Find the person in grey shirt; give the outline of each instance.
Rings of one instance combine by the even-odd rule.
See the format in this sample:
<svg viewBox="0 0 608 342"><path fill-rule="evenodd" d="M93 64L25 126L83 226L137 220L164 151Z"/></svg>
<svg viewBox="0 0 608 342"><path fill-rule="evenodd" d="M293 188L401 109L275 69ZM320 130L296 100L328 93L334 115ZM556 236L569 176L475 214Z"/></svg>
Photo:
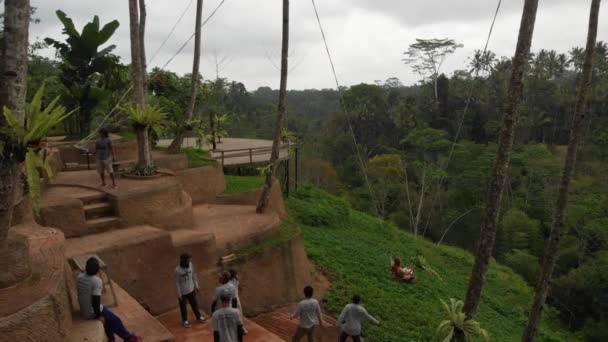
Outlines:
<svg viewBox="0 0 608 342"><path fill-rule="evenodd" d="M353 297L353 303L346 305L339 316L338 321L341 326L342 331L338 342L345 342L349 336L351 337L353 342L361 342L361 322L362 318L366 318L378 326L381 322L377 320L368 313L365 308L360 305L361 299L359 295L355 294Z"/></svg>
<svg viewBox="0 0 608 342"><path fill-rule="evenodd" d="M127 342L140 342L142 339L126 329L121 319L106 307L101 305L101 295L103 291L103 282L101 278L97 276L100 269L99 261L94 257L92 257L87 260L84 273L79 274L77 280L77 293L81 316L85 319L97 319L102 322L108 341L115 341L114 335L118 335L122 339Z"/></svg>
<svg viewBox="0 0 608 342"><path fill-rule="evenodd" d="M313 298L314 290L311 286L305 286L304 291L305 299L299 302L295 312L290 319L299 318L299 325L292 339L292 342L298 342L302 337L306 335L309 342L314 342L315 338L314 333L316 320L322 328L323 324L320 306L317 300Z"/></svg>
<svg viewBox="0 0 608 342"><path fill-rule="evenodd" d="M116 188L115 179L113 169L113 161L115 160L115 156L113 146L107 130L103 128L99 130L99 139L96 141L95 146L94 154L96 158L97 170L100 176L101 180L101 187L106 187L105 176L105 172L107 171L111 179L112 183L112 188Z"/></svg>
<svg viewBox="0 0 608 342"><path fill-rule="evenodd" d="M216 309L217 306L221 304L220 296L224 293L228 293L230 297L230 301L233 308L238 308L237 290L234 285L230 281L230 272L225 271L220 274L219 279L220 286L216 287L212 300L212 305L211 310L212 314Z"/></svg>
<svg viewBox="0 0 608 342"><path fill-rule="evenodd" d="M231 291L225 288L219 295L222 307L213 313L212 319L214 342L243 342L243 322L238 310L230 306L233 298Z"/></svg>
<svg viewBox="0 0 608 342"><path fill-rule="evenodd" d="M192 263L191 262L191 255L185 253L180 256L180 263L175 269L175 275L177 294L183 326L189 329L190 325L187 315L187 304L189 302L198 322L204 322L205 320L199 309L197 299L197 293L199 289L197 277Z"/></svg>

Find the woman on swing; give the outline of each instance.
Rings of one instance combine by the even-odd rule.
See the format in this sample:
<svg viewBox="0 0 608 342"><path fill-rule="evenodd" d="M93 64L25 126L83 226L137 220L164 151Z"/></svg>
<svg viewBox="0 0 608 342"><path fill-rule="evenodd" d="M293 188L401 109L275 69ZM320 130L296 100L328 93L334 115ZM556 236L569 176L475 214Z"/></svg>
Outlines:
<svg viewBox="0 0 608 342"><path fill-rule="evenodd" d="M392 266L391 271L396 278L402 281L410 283L414 283L416 279L414 272L416 268L415 264L410 267L412 268L402 267L401 257L398 256L394 258Z"/></svg>

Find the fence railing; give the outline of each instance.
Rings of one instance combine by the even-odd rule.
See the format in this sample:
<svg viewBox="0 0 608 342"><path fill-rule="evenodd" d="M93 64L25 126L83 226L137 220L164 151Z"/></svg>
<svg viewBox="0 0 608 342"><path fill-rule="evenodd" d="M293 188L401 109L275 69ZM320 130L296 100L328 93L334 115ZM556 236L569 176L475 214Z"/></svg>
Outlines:
<svg viewBox="0 0 608 342"><path fill-rule="evenodd" d="M212 159L221 161L221 164L224 165L227 159L245 157L249 157L249 164L253 164L254 162L254 156L261 155L270 154L272 151L272 146L266 146L262 147L244 148L239 149L235 149L221 150L217 149L213 150L210 150L211 156ZM279 151L279 160L289 159L291 147L296 145L291 143L286 144L281 144ZM281 152L285 151L288 152L286 156L281 157ZM268 160L264 160L262 161L255 161L256 162L264 162ZM244 163L234 163L237 164L246 164Z"/></svg>

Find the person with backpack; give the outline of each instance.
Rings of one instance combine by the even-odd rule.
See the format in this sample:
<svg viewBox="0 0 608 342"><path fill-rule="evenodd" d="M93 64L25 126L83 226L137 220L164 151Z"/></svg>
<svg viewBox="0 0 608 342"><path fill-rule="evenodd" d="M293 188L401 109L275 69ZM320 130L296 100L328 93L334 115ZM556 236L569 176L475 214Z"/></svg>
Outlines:
<svg viewBox="0 0 608 342"><path fill-rule="evenodd" d="M314 334L316 321L323 328L323 324L320 306L317 300L313 298L314 290L311 286L306 286L303 291L306 298L298 303L295 313L289 319L299 318L299 325L292 339L292 342L298 342L302 337L307 336L308 342L314 342L315 338Z"/></svg>
<svg viewBox="0 0 608 342"><path fill-rule="evenodd" d="M101 296L103 289L103 281L98 275L100 268L99 262L94 256L87 260L85 268L85 272L79 274L77 278L77 293L81 316L85 319L97 319L101 321L104 327L105 332L109 342L114 342L116 334L126 342L139 342L143 340L126 329L121 319L106 307L101 304Z"/></svg>
<svg viewBox="0 0 608 342"><path fill-rule="evenodd" d="M355 294L352 299L352 303L346 305L339 316L338 321L341 326L341 334L339 338L339 342L345 342L349 336L353 342L361 342L361 320L365 318L378 326L381 322L377 320L368 313L364 307L360 305L361 299L360 295Z"/></svg>
<svg viewBox="0 0 608 342"><path fill-rule="evenodd" d="M197 300L197 293L199 290L198 280L191 259L191 255L186 253L181 255L179 263L175 269L175 277L177 294L183 326L188 329L191 325L188 319L187 308L187 304L189 303L198 322L204 323L205 319L200 312Z"/></svg>

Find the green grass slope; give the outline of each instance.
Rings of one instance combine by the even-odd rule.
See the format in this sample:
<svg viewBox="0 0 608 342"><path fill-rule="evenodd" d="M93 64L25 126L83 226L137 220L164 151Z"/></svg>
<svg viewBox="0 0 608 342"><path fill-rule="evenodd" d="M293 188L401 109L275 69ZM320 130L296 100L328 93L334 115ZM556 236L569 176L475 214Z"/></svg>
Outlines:
<svg viewBox="0 0 608 342"><path fill-rule="evenodd" d="M461 249L447 246L438 246L426 240L416 239L412 235L369 215L351 209L345 201L316 189L306 188L286 200L291 215L301 226L308 256L331 278L332 287L324 299L325 308L337 314L356 292L361 294L365 306L371 314L383 321L381 326L365 325L364 334L367 342L438 341L435 331L439 322L446 317L439 300L452 298L463 299L473 259L471 254ZM505 266L492 262L487 278L477 319L490 334L492 341L519 341L527 318L527 310L532 298L532 291L521 277ZM393 279L390 270L390 256L399 254L406 260L415 255L418 249L444 281L424 271L417 272L418 282L414 285L404 284ZM580 340L560 326L551 310L546 310L541 333L537 341L575 341Z"/></svg>

